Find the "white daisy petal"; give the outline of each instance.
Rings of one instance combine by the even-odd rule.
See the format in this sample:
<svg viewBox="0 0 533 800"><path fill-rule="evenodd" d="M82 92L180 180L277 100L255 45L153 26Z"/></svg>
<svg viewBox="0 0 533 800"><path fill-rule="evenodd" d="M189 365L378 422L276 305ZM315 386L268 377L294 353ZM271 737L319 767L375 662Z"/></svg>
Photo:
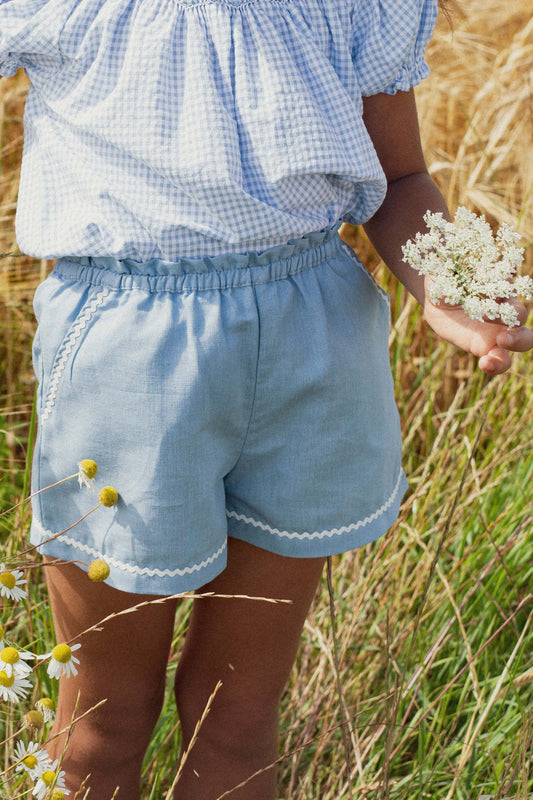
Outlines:
<svg viewBox="0 0 533 800"><path fill-rule="evenodd" d="M55 709L53 701L47 697L42 697L35 703L35 707L43 714L44 723L48 723L54 720L55 714Z"/></svg>
<svg viewBox="0 0 533 800"><path fill-rule="evenodd" d="M58 760L56 760L44 770L33 789L33 795L39 800L45 800L50 791L51 785L60 790L67 796L70 792L65 787L64 777L65 771L57 771L58 767Z"/></svg>
<svg viewBox="0 0 533 800"><path fill-rule="evenodd" d="M14 753L11 757L17 762L16 771L26 771L33 780L38 780L44 771L50 767L52 763L50 756L36 743L30 741L27 747L23 742L19 741L15 744Z"/></svg>
<svg viewBox="0 0 533 800"><path fill-rule="evenodd" d="M32 683L24 677L19 676L15 674L8 676L6 670L0 670L0 698L2 701L16 703L25 698L32 687Z"/></svg>

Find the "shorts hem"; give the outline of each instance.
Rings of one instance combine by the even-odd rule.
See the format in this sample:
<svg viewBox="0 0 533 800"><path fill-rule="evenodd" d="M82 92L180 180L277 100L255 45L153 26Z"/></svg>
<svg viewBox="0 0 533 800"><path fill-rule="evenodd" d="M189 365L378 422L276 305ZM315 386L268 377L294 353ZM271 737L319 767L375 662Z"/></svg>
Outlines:
<svg viewBox="0 0 533 800"><path fill-rule="evenodd" d="M201 587L214 578L224 570L227 560L227 542L225 541L211 554L191 565L173 568L143 567L118 559L67 535L62 535L47 543L43 542L55 534L48 531L34 517L30 531L30 543L36 546L39 554L74 562L86 572L88 568L85 563L81 563L76 559L104 559L110 567L110 574L105 583L116 589L134 594L169 595L192 591Z"/></svg>
<svg viewBox="0 0 533 800"><path fill-rule="evenodd" d="M226 515L228 519L228 535L282 556L302 558L330 556L354 549L374 541L385 533L397 519L401 502L408 485L404 472L401 469L391 494L373 513L355 522L324 530L298 532L278 529L262 521L253 518L232 508L226 508Z"/></svg>

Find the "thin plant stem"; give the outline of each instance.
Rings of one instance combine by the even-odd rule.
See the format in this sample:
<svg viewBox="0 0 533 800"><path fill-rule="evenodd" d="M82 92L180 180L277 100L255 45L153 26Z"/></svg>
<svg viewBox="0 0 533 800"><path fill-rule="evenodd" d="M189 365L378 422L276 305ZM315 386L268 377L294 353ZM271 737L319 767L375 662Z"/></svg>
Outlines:
<svg viewBox="0 0 533 800"><path fill-rule="evenodd" d="M165 797L165 800L172 800L172 796L182 774L188 758L197 740L201 728L206 718L210 711L213 702L216 695L222 686L222 681L219 680L216 685L213 691L209 697L201 717L196 724L191 740L184 752L180 761L179 767L175 777Z"/></svg>
<svg viewBox="0 0 533 800"><path fill-rule="evenodd" d="M340 673L339 649L336 631L335 597L332 576L332 561L331 556L328 556L326 562L326 568L329 603L329 610L332 630L333 652L333 660L337 690L341 719L344 723L341 727L347 773L347 777L348 793L350 800L353 800L353 796L351 778L351 760L350 747L346 727L350 728L350 722L342 689L342 685Z"/></svg>

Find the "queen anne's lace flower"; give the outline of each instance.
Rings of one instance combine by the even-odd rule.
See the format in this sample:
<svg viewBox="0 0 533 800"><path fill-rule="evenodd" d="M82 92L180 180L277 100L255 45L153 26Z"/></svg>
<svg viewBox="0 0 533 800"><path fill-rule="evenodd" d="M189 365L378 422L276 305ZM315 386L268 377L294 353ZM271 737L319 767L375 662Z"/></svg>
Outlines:
<svg viewBox="0 0 533 800"><path fill-rule="evenodd" d="M23 742L19 741L15 744L14 753L11 757L17 762L16 771L26 771L33 780L38 780L46 769L50 768L52 761L46 751L40 748L39 744L30 741L27 747Z"/></svg>
<svg viewBox="0 0 533 800"><path fill-rule="evenodd" d="M516 245L521 236L508 225L503 223L494 237L490 226L483 216L478 216L461 206L457 211L453 223L444 219L442 214L427 212L423 217L430 232L424 234L419 233L402 248L405 262L422 274L431 277L428 293L431 302L438 304L442 301L452 305L460 305L471 318L482 321L498 319L510 328L520 324L515 307L504 300L518 296L531 297L533 293L533 280L527 276L516 277L516 271L523 261L524 250Z"/></svg>
<svg viewBox="0 0 533 800"><path fill-rule="evenodd" d="M18 601L27 597L27 592L20 587L27 582L21 578L23 578L23 572L19 570L7 570L3 562L0 566L0 596L6 597L13 600Z"/></svg>

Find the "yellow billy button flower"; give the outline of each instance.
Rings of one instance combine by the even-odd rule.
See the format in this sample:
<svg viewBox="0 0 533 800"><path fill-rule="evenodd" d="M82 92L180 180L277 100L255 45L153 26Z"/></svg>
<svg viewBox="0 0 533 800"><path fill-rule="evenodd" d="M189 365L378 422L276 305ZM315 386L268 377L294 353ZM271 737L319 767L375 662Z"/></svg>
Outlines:
<svg viewBox="0 0 533 800"><path fill-rule="evenodd" d="M77 670L74 664L79 664L79 660L71 654L80 648L81 644L76 644L71 647L67 643L62 643L55 646L51 653L49 654L50 660L47 670L49 676L58 679L63 676L69 677L71 675L77 675Z"/></svg>
<svg viewBox="0 0 533 800"><path fill-rule="evenodd" d="M89 578L94 582L102 582L106 580L109 576L110 572L110 568L106 561L102 559L94 559L89 566L88 573Z"/></svg>
<svg viewBox="0 0 533 800"><path fill-rule="evenodd" d="M87 459L82 459L78 464L79 470L78 475L78 479L80 486L85 486L90 489L94 489L94 479L98 470L97 464L93 460Z"/></svg>
<svg viewBox="0 0 533 800"><path fill-rule="evenodd" d="M118 499L118 493L116 489L110 486L106 486L101 489L99 493L99 500L101 505L108 507L112 507L117 503Z"/></svg>

